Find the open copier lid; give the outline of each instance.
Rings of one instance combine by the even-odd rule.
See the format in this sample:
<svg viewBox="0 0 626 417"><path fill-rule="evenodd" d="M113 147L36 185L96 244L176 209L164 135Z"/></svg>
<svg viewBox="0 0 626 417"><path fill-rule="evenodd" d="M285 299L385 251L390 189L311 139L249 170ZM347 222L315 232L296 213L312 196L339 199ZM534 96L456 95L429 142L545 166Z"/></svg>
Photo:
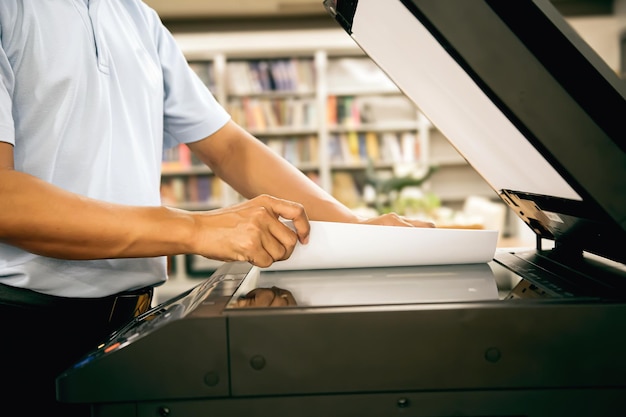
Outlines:
<svg viewBox="0 0 626 417"><path fill-rule="evenodd" d="M569 257L577 257L585 251L622 263L626 262L626 106L626 85L568 25L556 9L546 0L391 0L325 0L326 8L361 47L421 110L504 201L541 239L554 239L558 251Z"/></svg>

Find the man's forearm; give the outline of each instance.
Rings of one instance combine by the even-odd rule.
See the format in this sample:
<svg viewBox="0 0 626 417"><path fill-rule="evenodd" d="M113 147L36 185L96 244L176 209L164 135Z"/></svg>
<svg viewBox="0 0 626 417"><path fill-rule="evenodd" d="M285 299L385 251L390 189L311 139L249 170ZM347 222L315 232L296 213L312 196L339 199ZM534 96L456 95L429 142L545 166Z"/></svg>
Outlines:
<svg viewBox="0 0 626 417"><path fill-rule="evenodd" d="M352 212L311 180L295 167L259 142L255 144L258 149L251 150L245 161L239 164L245 172L240 178L248 178L236 188L244 190L245 196L250 198L260 194L267 194L300 203L305 207L307 214L311 220L316 220L350 222L354 221L356 217Z"/></svg>
<svg viewBox="0 0 626 417"><path fill-rule="evenodd" d="M314 220L352 222L356 220L355 214L318 186L295 167L235 124L230 122L213 136L190 145L191 149L223 179L246 198L252 198L261 194L266 194L300 203L305 207L309 219Z"/></svg>
<svg viewBox="0 0 626 417"><path fill-rule="evenodd" d="M184 243L190 241L193 220L183 212L161 207L132 207L101 202L68 192L29 175L9 169L0 169L0 241L41 255L66 259L89 259L127 257L144 257L183 253L187 251Z"/></svg>

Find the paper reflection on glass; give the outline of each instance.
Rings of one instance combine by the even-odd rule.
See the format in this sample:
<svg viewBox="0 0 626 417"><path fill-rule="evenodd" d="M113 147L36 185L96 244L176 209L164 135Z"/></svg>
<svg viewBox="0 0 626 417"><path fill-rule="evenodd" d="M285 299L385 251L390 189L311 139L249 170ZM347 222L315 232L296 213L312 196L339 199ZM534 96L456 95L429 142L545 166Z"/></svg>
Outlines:
<svg viewBox="0 0 626 417"><path fill-rule="evenodd" d="M236 300L255 289L276 287L289 290L296 300L299 307L404 304L498 300L498 292L495 276L488 263L475 264L433 266L369 268L296 271L266 271L255 268L244 281L233 297L230 307L236 307Z"/></svg>

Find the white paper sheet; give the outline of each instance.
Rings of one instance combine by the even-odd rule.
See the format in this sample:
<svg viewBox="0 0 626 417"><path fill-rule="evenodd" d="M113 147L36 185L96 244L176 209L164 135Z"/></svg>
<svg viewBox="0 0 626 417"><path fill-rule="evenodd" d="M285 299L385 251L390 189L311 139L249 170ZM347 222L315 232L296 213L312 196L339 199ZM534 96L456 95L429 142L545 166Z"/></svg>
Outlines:
<svg viewBox="0 0 626 417"><path fill-rule="evenodd" d="M265 270L297 270L373 267L431 265L469 264L489 262L495 254L498 232L494 230L475 230L403 227L324 222L312 221L310 239L307 245L298 244L290 258L284 261L276 262Z"/></svg>

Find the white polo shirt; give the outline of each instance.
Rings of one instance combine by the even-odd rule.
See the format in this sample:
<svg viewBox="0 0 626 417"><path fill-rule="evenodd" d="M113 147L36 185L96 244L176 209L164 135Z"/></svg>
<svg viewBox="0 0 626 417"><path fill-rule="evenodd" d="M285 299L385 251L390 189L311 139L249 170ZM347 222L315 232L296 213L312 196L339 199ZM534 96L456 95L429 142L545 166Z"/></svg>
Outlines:
<svg viewBox="0 0 626 417"><path fill-rule="evenodd" d="M0 140L14 145L15 168L75 193L106 201L132 205L155 206L160 204L159 189L162 148L201 139L215 132L227 122L229 116L190 69L170 33L164 28L155 12L138 0L0 0ZM8 245L0 244L0 282L49 294L78 297L98 297L162 282L166 279L165 258L76 261L61 260L38 256Z"/></svg>

